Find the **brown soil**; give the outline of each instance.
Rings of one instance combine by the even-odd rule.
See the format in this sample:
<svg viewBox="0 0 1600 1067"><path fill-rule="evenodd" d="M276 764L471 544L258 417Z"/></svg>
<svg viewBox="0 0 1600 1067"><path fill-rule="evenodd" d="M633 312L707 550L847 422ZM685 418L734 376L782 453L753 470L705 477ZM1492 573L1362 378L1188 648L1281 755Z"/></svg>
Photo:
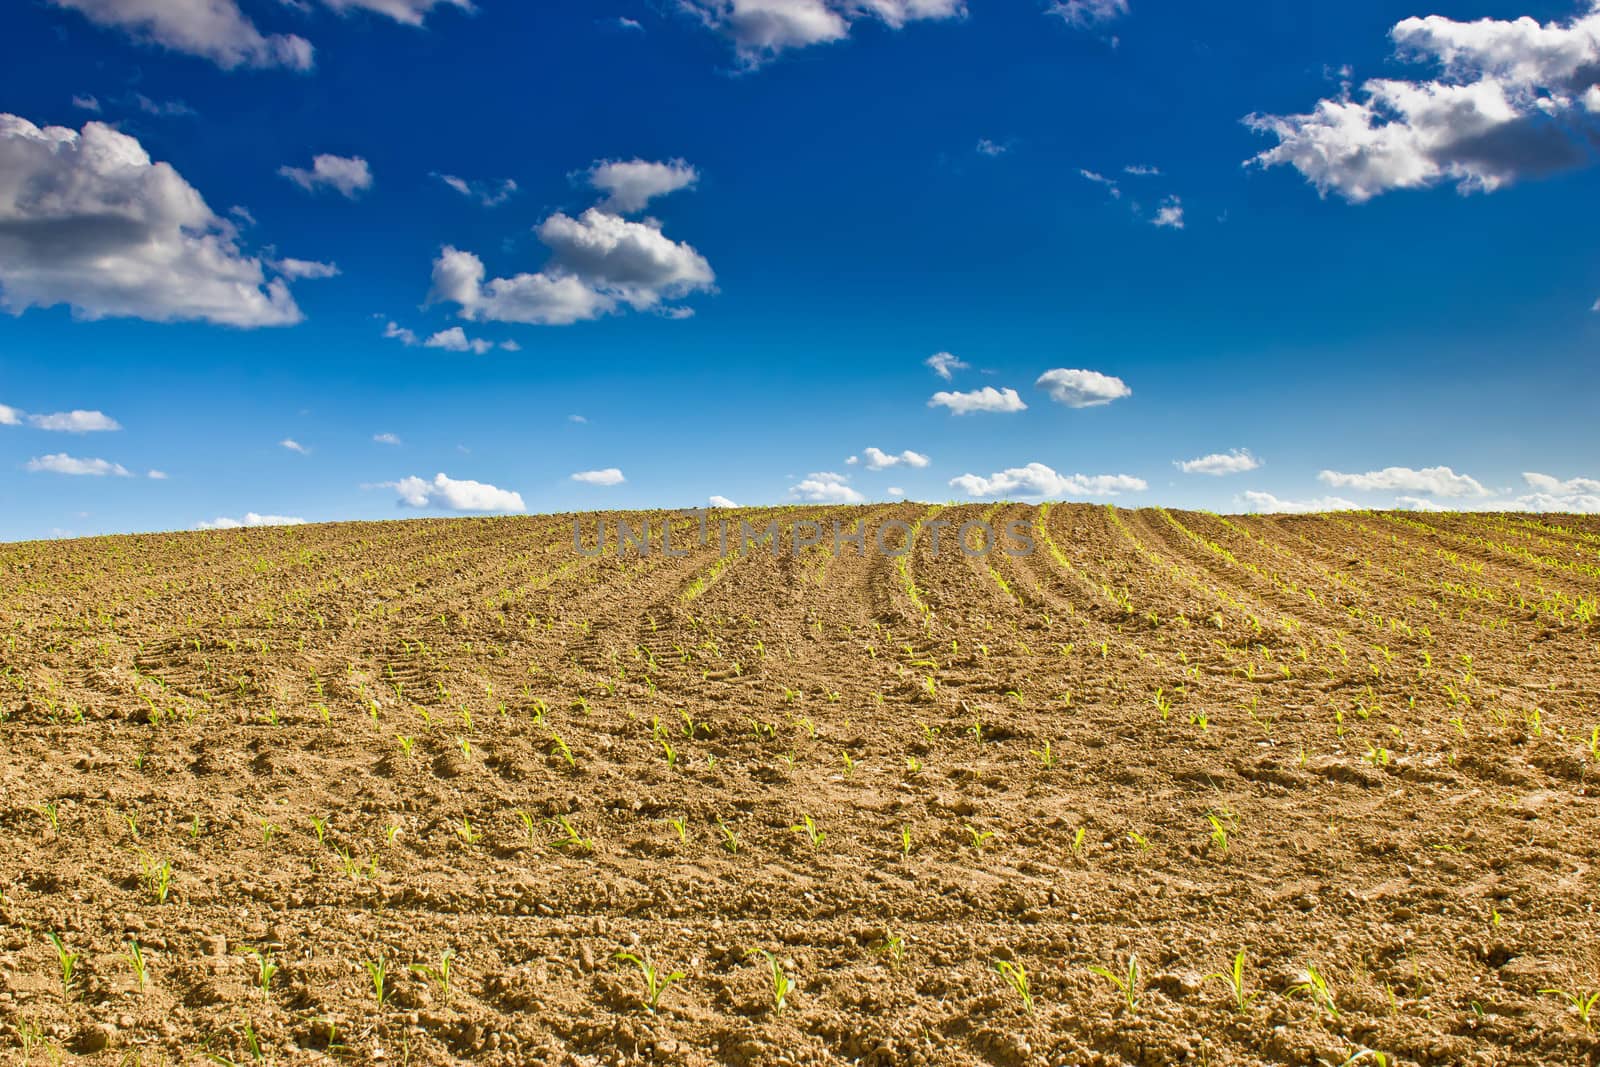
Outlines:
<svg viewBox="0 0 1600 1067"><path fill-rule="evenodd" d="M1388 514L1251 518L1083 507L932 508L909 504L875 509L786 509L780 519L1034 519L1050 535L1028 559L916 551L907 564L813 549L794 557L581 558L572 548L571 516L324 526L0 545L0 1060L134 1064L252 1061L252 1034L265 1062L392 1064L1378 1064L1529 1064L1600 1064L1600 1040L1553 988L1585 996L1600 986L1597 916L1600 520ZM645 1012L640 976L619 950L685 975ZM1238 1011L1221 973L1242 949L1248 1002ZM778 1012L768 963L752 949L769 950L796 987ZM1028 1013L996 963L1025 967L1035 1004ZM1091 966L1124 974L1138 959L1137 1006ZM454 952L450 995L419 972ZM65 992L51 932L80 960ZM388 1002L378 1006L367 964L386 963ZM1313 968L1327 982L1331 1004L1298 991ZM140 989L126 947L138 943L149 973ZM279 968L262 993L257 951Z"/></svg>

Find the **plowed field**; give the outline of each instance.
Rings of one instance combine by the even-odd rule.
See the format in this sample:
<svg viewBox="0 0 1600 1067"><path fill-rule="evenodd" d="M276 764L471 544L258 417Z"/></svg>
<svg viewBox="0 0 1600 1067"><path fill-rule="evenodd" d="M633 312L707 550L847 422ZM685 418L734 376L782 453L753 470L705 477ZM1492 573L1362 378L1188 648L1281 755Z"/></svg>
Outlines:
<svg viewBox="0 0 1600 1067"><path fill-rule="evenodd" d="M903 506L736 513L748 520L1034 522L1037 550L1027 558L918 548L904 559L822 547L722 557L681 519L673 540L688 556L584 557L573 549L573 516L328 525L0 545L0 1058L9 1063L241 1063L532 1064L1597 1064L1600 1042L1570 1001L1600 989L1600 625L1600 520L1563 517L1365 513L1284 518L1062 506ZM642 971L618 952L682 975L648 1012Z"/></svg>

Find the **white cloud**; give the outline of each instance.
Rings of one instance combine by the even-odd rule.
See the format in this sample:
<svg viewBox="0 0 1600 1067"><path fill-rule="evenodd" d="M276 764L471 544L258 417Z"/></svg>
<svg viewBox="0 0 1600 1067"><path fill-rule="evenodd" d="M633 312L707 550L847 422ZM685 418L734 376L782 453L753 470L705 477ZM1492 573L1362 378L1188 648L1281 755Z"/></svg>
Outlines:
<svg viewBox="0 0 1600 1067"><path fill-rule="evenodd" d="M387 339L395 339L407 346L415 346L418 342L418 338L414 331L408 328L400 327L397 323L389 321L382 336Z"/></svg>
<svg viewBox="0 0 1600 1067"><path fill-rule="evenodd" d="M354 10L364 10L388 17L406 25L415 26L423 25L425 18L435 7L450 6L469 13L475 10L471 0L321 0L325 5L337 12L344 14Z"/></svg>
<svg viewBox="0 0 1600 1067"><path fill-rule="evenodd" d="M195 526L199 530L228 530L233 529L301 525L307 521L302 518L248 512L242 519L220 517L211 521L202 521Z"/></svg>
<svg viewBox="0 0 1600 1067"><path fill-rule="evenodd" d="M996 389L990 385L978 390L966 392L943 391L935 393L928 403L929 407L942 406L948 408L954 415L965 415L978 412L1010 413L1025 410L1027 406L1013 388Z"/></svg>
<svg viewBox="0 0 1600 1067"><path fill-rule="evenodd" d="M100 122L87 122L80 133L61 127L39 127L15 115L0 114L0 307L17 315L30 307L69 305L79 318L134 317L153 321L200 320L241 327L289 325L303 318L282 278L266 282L261 261L240 252L235 226L212 212L201 196L169 164L153 162L138 140Z"/></svg>
<svg viewBox="0 0 1600 1067"><path fill-rule="evenodd" d="M848 37L854 21L872 17L897 30L910 21L962 18L966 13L964 0L680 0L680 7L698 16L704 24L732 41L743 65L753 68L788 49L839 41Z"/></svg>
<svg viewBox="0 0 1600 1067"><path fill-rule="evenodd" d="M15 408L0 404L0 425L20 425L22 420L23 412Z"/></svg>
<svg viewBox="0 0 1600 1067"><path fill-rule="evenodd" d="M279 442L280 447L297 453L303 455L310 455L312 450L293 439L285 439Z"/></svg>
<svg viewBox="0 0 1600 1067"><path fill-rule="evenodd" d="M571 480L590 485L607 487L624 483L626 479L622 471L616 467L603 469L578 472L571 475Z"/></svg>
<svg viewBox="0 0 1600 1067"><path fill-rule="evenodd" d="M147 473L147 477L152 480L168 480L169 476L166 472L151 469Z"/></svg>
<svg viewBox="0 0 1600 1067"><path fill-rule="evenodd" d="M451 479L442 472L431 481L412 476L393 483L383 483L381 487L396 489L402 504L418 508L437 507L449 510L479 512L523 512L527 509L520 494L475 481Z"/></svg>
<svg viewBox="0 0 1600 1067"><path fill-rule="evenodd" d="M1443 506L1428 498L1402 495L1397 497L1395 501L1397 507L1403 510L1410 510L1424 512L1442 512L1446 510Z"/></svg>
<svg viewBox="0 0 1600 1067"><path fill-rule="evenodd" d="M74 95L71 100L72 105L76 108L99 114L102 110L101 103L94 95Z"/></svg>
<svg viewBox="0 0 1600 1067"><path fill-rule="evenodd" d="M1262 466L1261 461L1246 449L1236 449L1226 453L1216 453L1190 460L1176 462L1176 466L1185 473L1219 476L1241 473L1256 470Z"/></svg>
<svg viewBox="0 0 1600 1067"><path fill-rule="evenodd" d="M1281 499L1270 493L1258 491L1247 491L1238 499L1250 512L1271 513L1307 513L1329 511L1360 510L1360 505L1340 497L1329 497L1299 501Z"/></svg>
<svg viewBox="0 0 1600 1067"><path fill-rule="evenodd" d="M269 266L285 278L292 280L306 279L315 280L336 277L341 273L336 264L287 258L269 261Z"/></svg>
<svg viewBox="0 0 1600 1067"><path fill-rule="evenodd" d="M1132 395L1132 391L1122 379L1091 370L1075 369L1053 369L1043 373L1036 382L1036 387L1044 388L1056 402L1075 408L1101 406Z"/></svg>
<svg viewBox="0 0 1600 1067"><path fill-rule="evenodd" d="M1331 192L1357 203L1390 190L1454 183L1461 192L1492 191L1518 179L1579 165L1589 157L1593 127L1584 117L1600 80L1600 5L1592 5L1589 13L1566 22L1541 25L1532 18L1459 22L1440 16L1404 19L1390 33L1403 57L1436 65L1441 77L1424 81L1373 79L1362 85L1359 98L1321 99L1308 114L1248 116L1247 125L1277 137L1279 144L1250 161L1260 166L1292 165L1324 195Z"/></svg>
<svg viewBox="0 0 1600 1067"><path fill-rule="evenodd" d="M1161 228L1185 229L1184 212L1180 198L1174 195L1166 197L1159 206L1156 214L1151 221L1154 226Z"/></svg>
<svg viewBox="0 0 1600 1067"><path fill-rule="evenodd" d="M905 490L900 487L895 487L891 486L886 491L887 495L894 497L903 497L905 494Z"/></svg>
<svg viewBox="0 0 1600 1067"><path fill-rule="evenodd" d="M485 281L486 267L476 255L446 246L435 263L430 301L456 303L465 319L561 326L597 318L626 306L638 310L655 310L663 301L713 289L716 277L707 261L692 246L666 238L654 220L633 221L592 207L576 218L557 212L538 227L539 238L551 249L551 258L542 271Z"/></svg>
<svg viewBox="0 0 1600 1067"><path fill-rule="evenodd" d="M954 371L969 369L970 365L948 352L939 352L929 357L924 361L926 366L930 367L938 376L947 381L952 380Z"/></svg>
<svg viewBox="0 0 1600 1067"><path fill-rule="evenodd" d="M1118 182L1097 172L1086 169L1080 169L1079 173L1081 177L1088 181L1105 187L1112 199L1120 199L1122 193Z"/></svg>
<svg viewBox="0 0 1600 1067"><path fill-rule="evenodd" d="M1015 496L1027 498L1110 497L1125 492L1143 492L1149 487L1144 480L1125 474L1087 476L1079 474L1064 476L1044 464L1035 462L1019 468L1011 468L985 477L973 474L965 474L951 480L949 484L973 497L1002 497Z"/></svg>
<svg viewBox="0 0 1600 1067"><path fill-rule="evenodd" d="M379 433L372 436L372 440L376 443L392 446L399 446L403 443L401 439L398 435L391 433Z"/></svg>
<svg viewBox="0 0 1600 1067"><path fill-rule="evenodd" d="M98 25L121 30L136 40L210 60L222 69L280 67L307 71L313 64L313 48L307 40L293 35L263 35L240 10L235 0L51 0L58 6L76 10Z"/></svg>
<svg viewBox="0 0 1600 1067"><path fill-rule="evenodd" d="M572 414L568 416L568 421L577 424L587 424L589 420L584 416L580 414Z"/></svg>
<svg viewBox="0 0 1600 1067"><path fill-rule="evenodd" d="M1323 470L1318 476L1320 480L1334 487L1370 491L1395 491L1418 492L1447 497L1487 496L1490 492L1477 481L1469 476L1457 474L1449 467L1439 466L1419 470L1402 467L1392 467L1360 474Z"/></svg>
<svg viewBox="0 0 1600 1067"><path fill-rule="evenodd" d="M1600 514L1600 479L1582 477L1565 480L1541 473L1525 472L1522 478L1533 492L1517 499L1518 505L1527 510L1546 512L1566 512Z"/></svg>
<svg viewBox="0 0 1600 1067"><path fill-rule="evenodd" d="M453 175L437 174L443 183L462 195L477 202L486 207L495 207L505 202L518 191L518 184L512 179L505 179L498 182L489 182L469 181Z"/></svg>
<svg viewBox="0 0 1600 1067"><path fill-rule="evenodd" d="M711 495L708 500L709 506L719 508L736 508L739 506L733 501L725 497L718 495Z"/></svg>
<svg viewBox="0 0 1600 1067"><path fill-rule="evenodd" d="M1059 17L1068 24L1077 27L1086 27L1113 20L1129 13L1129 0L1054 0L1045 13Z"/></svg>
<svg viewBox="0 0 1600 1067"><path fill-rule="evenodd" d="M484 354L494 347L493 342L482 339L468 339L461 327L457 326L435 333L424 342L424 347L437 348L457 352L471 351L477 354Z"/></svg>
<svg viewBox="0 0 1600 1067"><path fill-rule="evenodd" d="M66 475L101 477L111 475L119 477L132 477L131 473L121 465L97 458L89 459L74 458L64 452L31 459L26 466L27 470L34 472L47 472Z"/></svg>
<svg viewBox="0 0 1600 1067"><path fill-rule="evenodd" d="M908 449L898 454L889 454L875 447L870 446L862 450L869 470L883 470L902 465L915 468L926 468L930 462L929 457Z"/></svg>
<svg viewBox="0 0 1600 1067"><path fill-rule="evenodd" d="M848 477L832 472L818 472L810 474L791 488L789 494L791 498L820 503L859 503L866 499L848 484Z"/></svg>
<svg viewBox="0 0 1600 1067"><path fill-rule="evenodd" d="M1123 168L1123 172L1128 175L1137 177L1160 176L1162 172L1159 167L1148 165L1128 165Z"/></svg>
<svg viewBox="0 0 1600 1067"><path fill-rule="evenodd" d="M1010 151L1010 145L996 142L988 138L980 138L975 149L979 154L992 158L1005 154Z"/></svg>
<svg viewBox="0 0 1600 1067"><path fill-rule="evenodd" d="M373 187L373 178L367 161L360 157L344 157L328 154L320 154L314 157L311 170L284 165L277 172L309 192L324 188L332 188L347 198L354 199L359 193Z"/></svg>
<svg viewBox="0 0 1600 1067"><path fill-rule="evenodd" d="M587 172L590 186L608 195L599 207L624 215L642 211L652 199L691 187L699 180L698 170L680 158L664 163L636 159L629 161L599 161Z"/></svg>
<svg viewBox="0 0 1600 1067"><path fill-rule="evenodd" d="M115 431L123 429L115 420L99 411L74 410L62 413L28 415L27 420L35 428L48 431L81 433L94 432Z"/></svg>

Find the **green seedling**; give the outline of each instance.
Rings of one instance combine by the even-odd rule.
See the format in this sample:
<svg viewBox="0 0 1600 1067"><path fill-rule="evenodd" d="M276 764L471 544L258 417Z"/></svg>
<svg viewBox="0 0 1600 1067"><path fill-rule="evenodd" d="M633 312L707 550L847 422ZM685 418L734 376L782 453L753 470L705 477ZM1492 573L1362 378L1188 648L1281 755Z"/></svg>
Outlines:
<svg viewBox="0 0 1600 1067"><path fill-rule="evenodd" d="M1089 970L1111 982L1120 992L1129 1015L1136 1015L1142 995L1142 987L1141 972L1136 956L1130 955L1125 975L1119 975L1104 966L1091 966Z"/></svg>
<svg viewBox="0 0 1600 1067"><path fill-rule="evenodd" d="M684 972L674 972L670 974L662 975L653 964L631 953L619 951L614 957L615 961L633 964L640 974L644 985L644 991L641 997L642 1006L651 1014L655 1014L661 997L668 988L685 977Z"/></svg>
<svg viewBox="0 0 1600 1067"><path fill-rule="evenodd" d="M256 974L255 983L263 999L267 998L270 994L270 985L279 968L273 961L271 951L255 947L247 947L239 950L241 954L254 957L256 964Z"/></svg>
<svg viewBox="0 0 1600 1067"><path fill-rule="evenodd" d="M439 989L444 1004L448 1007L451 997L451 980L455 954L453 949L446 948L441 953L437 967L421 964L412 964L409 968L410 972L422 977Z"/></svg>
<svg viewBox="0 0 1600 1067"><path fill-rule="evenodd" d="M780 961L769 951L763 948L754 948L747 951L746 958L759 955L767 962L770 971L772 1004L775 1014L781 1015L786 1008L789 995L795 991L796 985L786 974Z"/></svg>
<svg viewBox="0 0 1600 1067"><path fill-rule="evenodd" d="M560 830L565 835L553 843L553 847L559 850L570 850L586 854L593 852L593 844L591 840L580 835L565 815L558 815L548 821L549 825Z"/></svg>
<svg viewBox="0 0 1600 1067"><path fill-rule="evenodd" d="M481 841L483 835L473 827L468 817L464 815L460 825L456 830L457 836L467 845L474 845Z"/></svg>
<svg viewBox="0 0 1600 1067"><path fill-rule="evenodd" d="M810 815L802 815L802 822L790 827L791 831L805 833L810 841L813 848L820 848L826 839L826 833L817 827Z"/></svg>
<svg viewBox="0 0 1600 1067"><path fill-rule="evenodd" d="M1578 1016L1586 1031L1594 1031L1593 1019L1594 1009L1600 1001L1600 990L1584 993L1577 993L1559 989L1549 988L1537 991L1542 995L1551 995L1559 997L1566 1001Z"/></svg>
<svg viewBox="0 0 1600 1067"><path fill-rule="evenodd" d="M687 821L683 818L669 818L667 821L674 829L681 844L686 845L688 840L687 833Z"/></svg>
<svg viewBox="0 0 1600 1067"><path fill-rule="evenodd" d="M1235 1010L1240 1014L1248 1013L1251 1002L1260 994L1246 992L1245 975L1246 952L1241 949L1234 957L1230 971L1212 973L1205 976L1205 981L1220 980L1226 984L1233 998Z"/></svg>
<svg viewBox="0 0 1600 1067"><path fill-rule="evenodd" d="M973 826L964 824L964 828L969 836L969 844L972 849L981 854L988 843L996 834L992 831L980 831Z"/></svg>
<svg viewBox="0 0 1600 1067"><path fill-rule="evenodd" d="M125 957L128 961L136 982L137 987L142 991L148 985L148 966L142 949L137 941L129 941L125 949Z"/></svg>
<svg viewBox="0 0 1600 1067"><path fill-rule="evenodd" d="M141 880L147 891L158 905L167 901L173 879L173 869L170 861L164 860L157 861L147 854L141 852Z"/></svg>
<svg viewBox="0 0 1600 1067"><path fill-rule="evenodd" d="M83 954L68 951L59 935L52 930L45 936L56 952L60 976L62 996L64 1000L73 1000L78 992L79 983L78 966Z"/></svg>
<svg viewBox="0 0 1600 1067"><path fill-rule="evenodd" d="M1228 831L1224 822L1215 815L1208 813L1206 817L1212 828L1210 837L1212 846L1222 855L1226 855L1229 850Z"/></svg>
<svg viewBox="0 0 1600 1067"><path fill-rule="evenodd" d="M995 968L1018 997L1024 1012L1032 1014L1035 1002L1031 992L1029 979L1024 964L1003 959L994 961Z"/></svg>
<svg viewBox="0 0 1600 1067"><path fill-rule="evenodd" d="M365 965L375 997L376 1005L381 1012L384 1007L391 992L388 986L388 975L386 959L381 952L375 961L366 961Z"/></svg>
<svg viewBox="0 0 1600 1067"><path fill-rule="evenodd" d="M1289 995L1302 995L1312 1000L1314 1004L1332 1018L1336 1018L1339 1012L1329 984L1323 975L1313 966L1309 966L1305 969L1303 981L1291 987L1288 991Z"/></svg>
<svg viewBox="0 0 1600 1067"><path fill-rule="evenodd" d="M724 822L722 818L718 817L717 824L723 836L722 846L731 854L737 854L740 846L739 840L733 830Z"/></svg>

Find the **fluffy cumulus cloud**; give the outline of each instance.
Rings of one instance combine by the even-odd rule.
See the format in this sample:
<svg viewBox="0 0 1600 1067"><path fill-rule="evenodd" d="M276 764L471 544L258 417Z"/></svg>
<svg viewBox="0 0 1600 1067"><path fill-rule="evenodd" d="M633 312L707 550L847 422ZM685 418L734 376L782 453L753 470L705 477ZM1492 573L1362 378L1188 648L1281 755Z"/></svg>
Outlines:
<svg viewBox="0 0 1600 1067"><path fill-rule="evenodd" d="M436 348L456 352L472 352L483 355L494 347L493 342L479 338L468 338L461 327L457 326L433 334L424 343L425 347Z"/></svg>
<svg viewBox="0 0 1600 1067"><path fill-rule="evenodd" d="M315 155L310 169L285 165L279 168L278 173L303 189L313 192L323 189L332 189L351 200L373 186L373 177L367 161L360 157L344 157L328 154Z"/></svg>
<svg viewBox="0 0 1600 1067"><path fill-rule="evenodd" d="M848 477L832 472L818 472L809 474L790 489L790 498L811 502L844 504L864 502L865 498L848 484Z"/></svg>
<svg viewBox="0 0 1600 1067"><path fill-rule="evenodd" d="M1404 19L1390 33L1401 55L1433 67L1437 76L1426 80L1372 79L1356 94L1322 99L1306 114L1248 116L1247 124L1277 138L1278 144L1251 161L1262 166L1291 165L1319 190L1359 202L1391 190L1452 183L1463 192L1492 191L1514 181L1582 164L1589 158L1596 131L1594 103L1600 102L1600 3L1591 3L1588 13L1544 25L1531 18L1461 22L1438 15Z"/></svg>
<svg viewBox="0 0 1600 1067"><path fill-rule="evenodd" d="M926 366L930 367L938 376L946 381L952 381L954 371L969 369L970 365L948 352L939 352L929 357L924 361Z"/></svg>
<svg viewBox="0 0 1600 1067"><path fill-rule="evenodd" d="M222 69L278 67L307 71L313 64L313 48L307 40L295 35L264 35L242 11L234 0L51 0L56 6L76 10L99 26L119 30L139 41L210 60Z"/></svg>
<svg viewBox="0 0 1600 1067"><path fill-rule="evenodd" d="M1129 0L1053 0L1047 9L1047 13L1060 18L1068 24L1077 27L1088 27L1111 21L1127 15L1129 11Z"/></svg>
<svg viewBox="0 0 1600 1067"><path fill-rule="evenodd" d="M597 318L627 307L637 310L664 310L662 302L713 289L716 278L707 260L690 245L666 237L655 220L634 221L596 207L575 218L563 213L552 214L536 230L552 254L541 271L487 280L484 262L472 253L446 247L435 261L430 302L455 303L466 319L561 326Z"/></svg>
<svg viewBox="0 0 1600 1067"><path fill-rule="evenodd" d="M1185 473L1221 476L1257 470L1262 465L1259 459L1245 449L1236 449L1226 453L1216 453L1189 460L1175 462L1176 466Z"/></svg>
<svg viewBox="0 0 1600 1067"><path fill-rule="evenodd" d="M1076 408L1102 406L1131 395L1132 391L1122 379L1094 371L1078 369L1054 369L1046 372L1037 380L1036 386L1046 390L1055 402Z"/></svg>
<svg viewBox="0 0 1600 1067"><path fill-rule="evenodd" d="M242 253L235 225L213 213L202 197L171 165L153 161L137 139L100 122L87 122L80 132L61 127L39 127L18 116L0 113L0 307L16 315L31 307L68 305L79 318L133 317L161 322L196 320L241 327L288 325L303 318L282 277L267 281L261 260Z"/></svg>
<svg viewBox="0 0 1600 1067"><path fill-rule="evenodd" d="M898 454L891 454L869 445L863 451L862 455L865 459L867 468L871 470L883 470L901 466L916 468L926 468L931 461L929 457L908 449ZM852 457L851 462L856 462L856 457Z"/></svg>
<svg viewBox="0 0 1600 1067"><path fill-rule="evenodd" d="M391 483L384 483L379 487L396 489L401 504L416 508L436 508L467 512L524 512L526 508L520 493L500 489L492 485L471 480L455 480L440 472L432 481L413 476Z"/></svg>
<svg viewBox="0 0 1600 1067"><path fill-rule="evenodd" d="M709 506L717 508L736 508L739 506L735 502L726 497L718 495L711 495L708 501Z"/></svg>
<svg viewBox="0 0 1600 1067"><path fill-rule="evenodd" d="M32 459L26 464L26 469L32 472L43 472L74 476L103 477L107 476L132 477L131 473L122 465L98 458L77 458L64 453L55 453Z"/></svg>
<svg viewBox="0 0 1600 1067"><path fill-rule="evenodd" d="M46 414L28 414L19 409L5 405L0 405L0 425L21 425L25 423L35 429L57 432L83 433L117 431L122 429L121 425L113 418L97 410L77 410Z"/></svg>
<svg viewBox="0 0 1600 1067"><path fill-rule="evenodd" d="M936 392L927 404L931 407L945 407L957 416L982 412L1009 413L1025 410L1027 406L1014 389L987 386L981 389L965 392L944 391Z"/></svg>
<svg viewBox="0 0 1600 1067"><path fill-rule="evenodd" d="M332 278L341 274L337 264L290 258L284 258L270 261L269 266L283 277L290 280L312 280Z"/></svg>
<svg viewBox="0 0 1600 1067"><path fill-rule="evenodd" d="M1600 514L1600 479L1580 477L1563 480L1547 474L1529 472L1522 474L1530 492L1517 500L1518 505L1526 510L1545 512L1570 512Z"/></svg>
<svg viewBox="0 0 1600 1067"><path fill-rule="evenodd" d="M1447 466L1419 469L1394 467L1363 473L1348 473L1326 470L1320 472L1319 479L1330 486L1363 491L1388 491L1422 493L1451 498L1489 496L1489 491L1476 480L1466 475L1458 474Z"/></svg>
<svg viewBox="0 0 1600 1067"><path fill-rule="evenodd" d="M470 181L453 175L440 174L436 175L443 183L463 196L476 201L486 207L495 207L505 202L518 191L518 184L510 178L495 182Z"/></svg>
<svg viewBox="0 0 1600 1067"><path fill-rule="evenodd" d="M210 521L202 521L195 526L199 530L228 530L233 529L300 525L306 522L304 518L247 512L242 518L220 517Z"/></svg>
<svg viewBox="0 0 1600 1067"><path fill-rule="evenodd" d="M120 430L121 426L116 420L99 411L74 410L69 412L29 416L29 423L36 428L49 431L80 433L114 431Z"/></svg>
<svg viewBox="0 0 1600 1067"><path fill-rule="evenodd" d="M680 158L665 163L635 159L630 161L604 161L596 163L588 173L588 181L594 188L608 195L600 207L622 214L632 214L643 210L652 199L692 187L700 179L697 170Z"/></svg>
<svg viewBox="0 0 1600 1067"><path fill-rule="evenodd" d="M754 68L787 50L840 41L849 36L853 23L870 18L897 30L912 21L953 19L966 15L965 0L680 0L681 7L699 18L708 27L730 39L743 65Z"/></svg>
<svg viewBox="0 0 1600 1067"><path fill-rule="evenodd" d="M1281 499L1270 493L1261 491L1246 491L1237 499L1249 512L1285 514L1300 514L1316 512L1359 510L1360 505L1340 497L1327 497L1303 500L1289 500Z"/></svg>
<svg viewBox="0 0 1600 1067"><path fill-rule="evenodd" d="M1047 465L1035 462L1019 468L1011 468L986 477L973 474L965 474L951 480L949 484L972 497L1066 498L1071 497L1111 497L1127 492L1143 492L1149 487L1143 479L1124 474L1087 476L1079 474L1061 475Z"/></svg>
<svg viewBox="0 0 1600 1067"><path fill-rule="evenodd" d="M1185 229L1184 211L1181 200L1178 196L1172 195L1164 198L1159 205L1156 213L1151 219L1151 224L1159 228Z"/></svg>
<svg viewBox="0 0 1600 1067"><path fill-rule="evenodd" d="M409 26L422 26L427 15L437 7L453 7L469 13L475 10L471 0L321 0L327 7L341 14L359 10L382 15Z"/></svg>
<svg viewBox="0 0 1600 1067"><path fill-rule="evenodd" d="M571 480L594 486L608 487L623 484L626 480L622 471L616 467L578 472L571 475Z"/></svg>

